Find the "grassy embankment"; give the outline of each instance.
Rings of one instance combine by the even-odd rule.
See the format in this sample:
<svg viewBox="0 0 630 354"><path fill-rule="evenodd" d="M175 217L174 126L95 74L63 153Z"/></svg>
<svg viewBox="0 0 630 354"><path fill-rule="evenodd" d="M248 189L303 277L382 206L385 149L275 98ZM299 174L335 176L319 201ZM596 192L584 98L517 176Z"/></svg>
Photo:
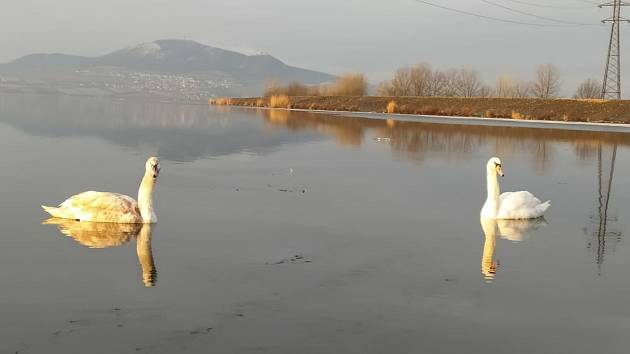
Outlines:
<svg viewBox="0 0 630 354"><path fill-rule="evenodd" d="M253 107L284 108L312 110L394 113L428 115L515 119L524 120L540 120L586 122L630 123L630 100L610 100L544 99L480 98L428 97L380 97L296 96L276 95L266 98L257 97L251 98L227 98L210 100L209 104Z"/></svg>

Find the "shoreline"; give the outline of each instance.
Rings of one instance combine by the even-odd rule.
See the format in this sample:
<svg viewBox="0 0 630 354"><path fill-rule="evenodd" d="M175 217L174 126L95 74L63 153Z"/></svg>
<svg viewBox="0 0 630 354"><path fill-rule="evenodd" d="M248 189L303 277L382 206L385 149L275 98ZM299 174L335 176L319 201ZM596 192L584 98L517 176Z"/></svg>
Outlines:
<svg viewBox="0 0 630 354"><path fill-rule="evenodd" d="M511 123L520 126L535 126L544 125L551 128L550 122L560 127L600 127L630 127L630 100L568 99L502 98L423 97L329 96L271 96L273 97L223 98L209 100L209 104L258 108L292 109L297 111L324 112L331 114L360 115L367 118L397 117L396 119L407 119L438 122L449 121L455 124L474 123L479 125L490 124L494 125Z"/></svg>
<svg viewBox="0 0 630 354"><path fill-rule="evenodd" d="M315 110L295 108L277 108L230 105L232 107L251 109L309 113L347 117L361 118L379 120L388 120L423 123L465 125L509 127L520 128L551 129L579 131L630 133L630 124L624 123L579 122L544 120L522 120L507 118L488 118L457 116L425 115L393 113L320 110Z"/></svg>

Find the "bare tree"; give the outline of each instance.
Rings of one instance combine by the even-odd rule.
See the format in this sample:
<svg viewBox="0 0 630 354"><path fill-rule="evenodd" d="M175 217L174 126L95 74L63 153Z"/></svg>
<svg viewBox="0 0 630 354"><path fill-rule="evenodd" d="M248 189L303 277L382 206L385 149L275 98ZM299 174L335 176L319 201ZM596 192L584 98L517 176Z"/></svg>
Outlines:
<svg viewBox="0 0 630 354"><path fill-rule="evenodd" d="M515 82L514 87L514 98L525 98L530 97L531 93L531 85L525 81L519 80Z"/></svg>
<svg viewBox="0 0 630 354"><path fill-rule="evenodd" d="M459 71L457 79L457 91L459 96L466 97L473 97L478 96L482 85L482 83L476 70L464 67L462 67Z"/></svg>
<svg viewBox="0 0 630 354"><path fill-rule="evenodd" d="M333 96L337 95L337 89L336 84L326 83L325 84L321 84L314 87L314 89L315 95L320 96Z"/></svg>
<svg viewBox="0 0 630 354"><path fill-rule="evenodd" d="M447 77L445 73L436 69L432 72L427 84L427 88L426 95L429 96L446 96L445 91L446 91L446 87L448 83Z"/></svg>
<svg viewBox="0 0 630 354"><path fill-rule="evenodd" d="M601 98L601 92L602 88L601 84L597 81L589 78L580 84L573 98L580 99L586 99Z"/></svg>
<svg viewBox="0 0 630 354"><path fill-rule="evenodd" d="M482 98L492 97L494 93L494 92L493 88L487 85L483 84L479 87L479 88L476 95L478 97L484 97Z"/></svg>
<svg viewBox="0 0 630 354"><path fill-rule="evenodd" d="M409 68L402 68L397 70L391 82L392 89L395 96L411 96L411 74Z"/></svg>
<svg viewBox="0 0 630 354"><path fill-rule="evenodd" d="M274 80L266 83L264 89L264 95L265 97L269 97L273 95L286 94L287 88L282 86L283 85L279 82Z"/></svg>
<svg viewBox="0 0 630 354"><path fill-rule="evenodd" d="M286 94L289 96L307 96L309 93L309 87L298 82L292 82L287 86L286 90Z"/></svg>
<svg viewBox="0 0 630 354"><path fill-rule="evenodd" d="M515 97L515 86L516 82L513 78L505 74L498 77L496 82L495 93L496 97L503 98L511 98Z"/></svg>
<svg viewBox="0 0 630 354"><path fill-rule="evenodd" d="M455 69L448 69L446 72L442 73L443 79L442 93L440 95L448 97L458 96L459 92L458 88L460 83L459 76L459 71Z"/></svg>
<svg viewBox="0 0 630 354"><path fill-rule="evenodd" d="M536 77L532 84L531 88L532 92L535 97L544 99L556 97L560 89L560 77L558 69L552 64L542 64L544 65L539 65L536 71Z"/></svg>
<svg viewBox="0 0 630 354"><path fill-rule="evenodd" d="M393 87L391 83L391 80L387 80L380 83L377 88L377 96L387 97L389 96L393 96L395 95Z"/></svg>
<svg viewBox="0 0 630 354"><path fill-rule="evenodd" d="M364 96L366 93L368 84L366 79L364 75L360 73L347 73L338 78L335 84L336 95L341 96Z"/></svg>
<svg viewBox="0 0 630 354"><path fill-rule="evenodd" d="M431 79L433 73L430 64L426 63L419 63L410 69L411 94L415 96L428 96L429 87Z"/></svg>

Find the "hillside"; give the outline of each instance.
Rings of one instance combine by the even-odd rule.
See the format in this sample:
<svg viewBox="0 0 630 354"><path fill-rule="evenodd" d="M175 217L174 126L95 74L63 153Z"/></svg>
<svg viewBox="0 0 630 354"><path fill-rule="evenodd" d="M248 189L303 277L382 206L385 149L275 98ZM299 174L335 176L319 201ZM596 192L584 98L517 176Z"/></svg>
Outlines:
<svg viewBox="0 0 630 354"><path fill-rule="evenodd" d="M93 58L55 53L48 54L42 53L38 53L25 56L4 64L0 64L0 71L16 73L19 72L35 71L37 72L51 70L75 70L84 66L89 65L95 61Z"/></svg>
<svg viewBox="0 0 630 354"><path fill-rule="evenodd" d="M116 51L97 58L95 65L124 67L130 69L160 72L217 72L228 74L232 77L249 80L263 80L276 79L282 81L288 81L297 80L309 83L317 83L335 80L334 76L319 72L289 66L270 55L246 55L236 52L208 46L189 40L159 40L150 43L146 43Z"/></svg>
<svg viewBox="0 0 630 354"><path fill-rule="evenodd" d="M61 87L79 92L86 87L99 90L105 94L113 92L128 92L172 95L182 87L196 88L196 96L219 94L259 94L265 82L273 80L284 83L298 81L309 84L315 84L334 81L336 76L316 71L290 66L268 54L248 55L209 46L194 41L170 39L145 43L122 49L97 57L84 57L57 53L53 54L31 54L0 65L0 77L10 78L11 86L14 90L26 81L43 80L54 88ZM0 82L0 89L7 87L6 80Z"/></svg>

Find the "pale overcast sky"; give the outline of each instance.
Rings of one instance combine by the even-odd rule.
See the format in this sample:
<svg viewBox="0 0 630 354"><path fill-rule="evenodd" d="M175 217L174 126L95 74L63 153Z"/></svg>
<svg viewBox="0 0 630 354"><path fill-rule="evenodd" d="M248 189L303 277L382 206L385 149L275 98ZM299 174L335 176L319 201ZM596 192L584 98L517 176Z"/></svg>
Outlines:
<svg viewBox="0 0 630 354"><path fill-rule="evenodd" d="M384 79L398 67L424 61L441 68L465 65L478 69L488 83L493 83L498 74L505 73L525 79L531 77L537 64L551 62L561 69L567 93L572 92L577 82L588 77L598 78L602 77L610 25L551 27L542 27L503 23L452 12L410 0L188 0L0 0L0 63L34 52L57 52L94 56L139 43L166 38L186 38L214 46L243 51L265 51L292 65L338 74L348 71L363 71L374 82ZM536 15L568 22L596 24L610 13L611 9L599 9L588 0L428 0L436 4L494 17L540 24L560 24L537 18L515 13L491 4L498 4ZM630 34L630 25L623 25L621 39ZM629 58L625 57L623 63L630 71Z"/></svg>

